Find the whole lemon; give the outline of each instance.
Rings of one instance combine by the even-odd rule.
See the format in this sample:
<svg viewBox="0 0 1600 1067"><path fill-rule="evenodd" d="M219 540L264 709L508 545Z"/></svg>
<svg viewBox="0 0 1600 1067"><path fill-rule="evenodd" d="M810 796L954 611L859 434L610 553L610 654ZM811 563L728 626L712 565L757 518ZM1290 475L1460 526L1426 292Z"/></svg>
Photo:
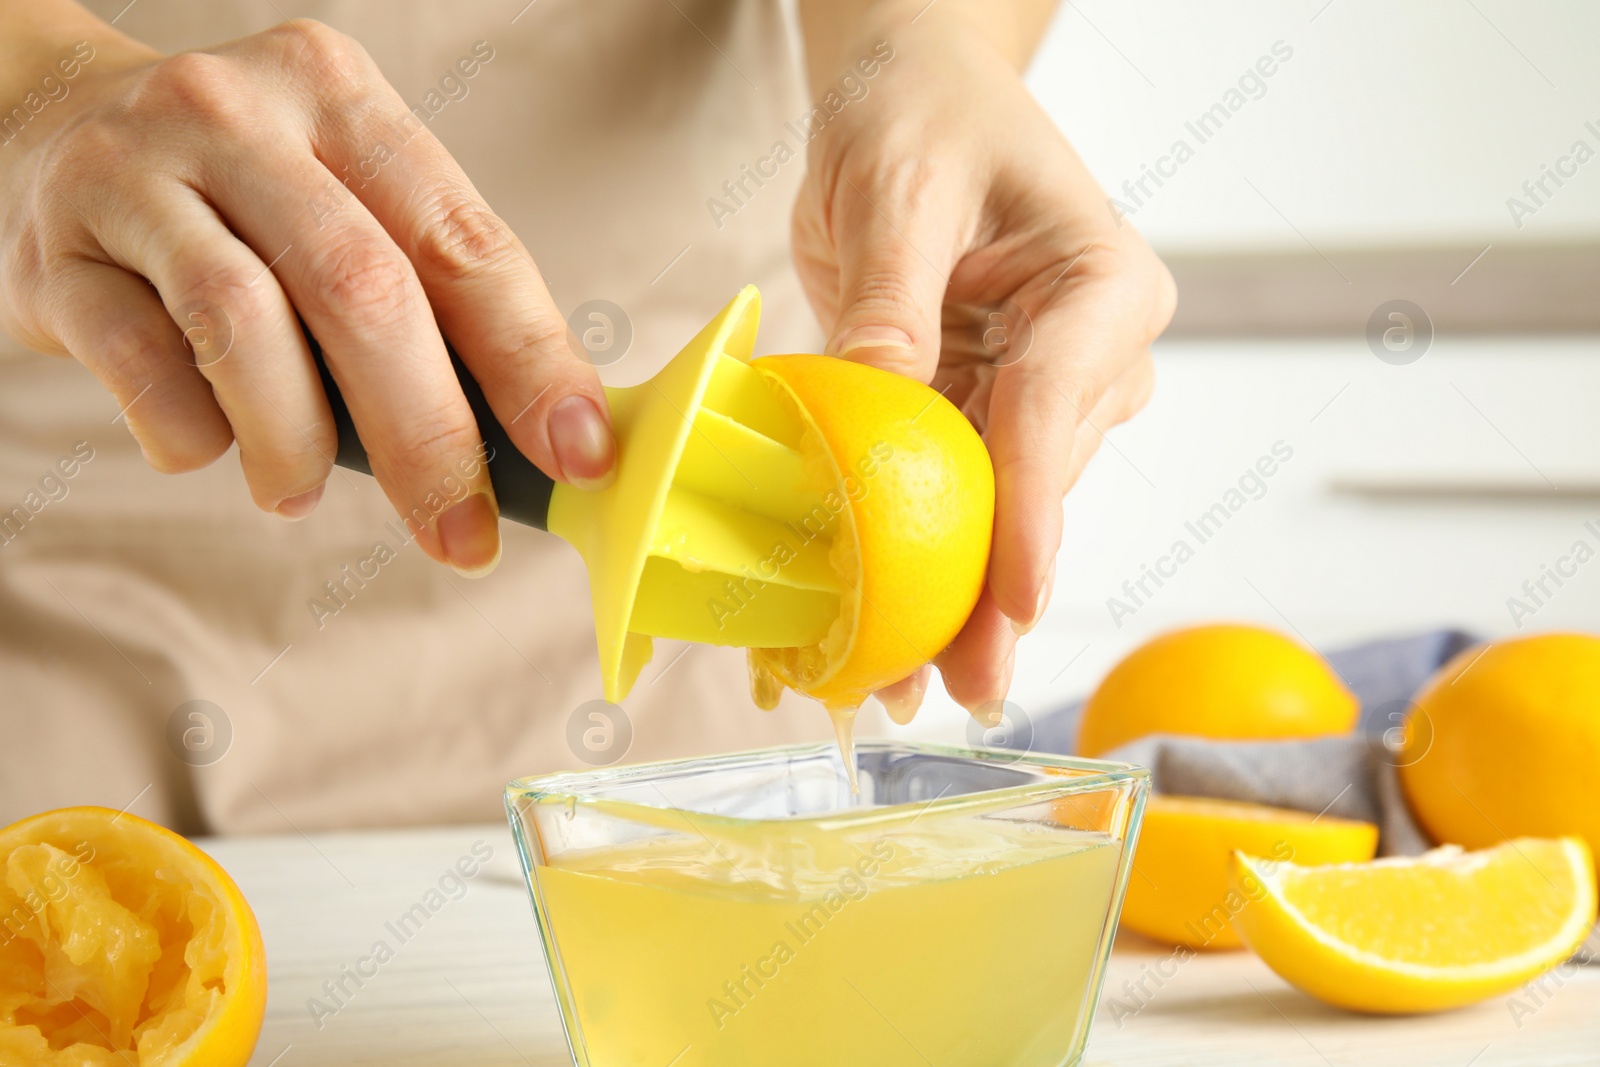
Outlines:
<svg viewBox="0 0 1600 1067"><path fill-rule="evenodd" d="M1077 747L1083 755L1097 756L1136 738L1155 733L1170 733L1222 739L1270 739L1308 737L1348 732L1356 721L1360 705L1321 657L1277 631L1244 624L1206 624L1164 633L1136 649L1111 670L1085 704Z"/></svg>
<svg viewBox="0 0 1600 1067"><path fill-rule="evenodd" d="M1584 838L1593 851L1600 851L1600 637L1574 633L1552 633L1505 640L1463 651L1442 669L1415 698L1408 718L1399 772L1405 793L1421 824L1439 841L1476 849L1521 836Z"/></svg>

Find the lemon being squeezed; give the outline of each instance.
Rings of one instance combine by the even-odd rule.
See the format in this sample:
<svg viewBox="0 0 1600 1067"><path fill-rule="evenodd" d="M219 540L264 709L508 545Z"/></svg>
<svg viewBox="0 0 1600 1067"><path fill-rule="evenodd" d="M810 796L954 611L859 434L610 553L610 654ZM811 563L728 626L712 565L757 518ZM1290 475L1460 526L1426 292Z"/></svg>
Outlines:
<svg viewBox="0 0 1600 1067"><path fill-rule="evenodd" d="M943 650L967 620L982 590L990 550L995 483L987 449L967 419L940 394L914 380L874 368L821 355L768 356L751 363L794 407L807 427L801 442L812 485L823 490L824 507L838 512L828 560L840 583L839 605L822 640L803 646L750 648L752 694L758 706L771 709L785 686L823 702L838 723L877 690L904 678Z"/></svg>
<svg viewBox="0 0 1600 1067"><path fill-rule="evenodd" d="M629 389L608 390L619 451L616 481L598 493L554 486L548 528L579 548L589 568L606 699L621 701L651 657L653 636L748 648L753 699L771 710L786 686L821 701L833 717L849 769L848 741L855 710L873 692L904 678L943 650L969 617L986 577L994 507L994 475L985 445L968 420L939 393L913 379L821 355L777 355L751 360L761 298L748 286L653 380Z"/></svg>

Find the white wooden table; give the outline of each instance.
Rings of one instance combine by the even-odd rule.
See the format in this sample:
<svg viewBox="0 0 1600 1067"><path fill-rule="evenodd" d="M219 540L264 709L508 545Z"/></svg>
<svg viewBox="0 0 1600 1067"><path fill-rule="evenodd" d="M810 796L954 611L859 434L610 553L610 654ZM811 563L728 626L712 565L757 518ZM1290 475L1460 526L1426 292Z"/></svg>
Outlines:
<svg viewBox="0 0 1600 1067"><path fill-rule="evenodd" d="M272 837L202 842L239 881L263 924L272 981L266 1026L252 1067L326 1067L368 1064L410 1067L562 1067L570 1063L509 833L503 826L401 832ZM1336 1065L1403 1064L1407 1067L1600 1064L1600 967L1584 968L1542 1000L1520 997L1522 1012L1502 998L1447 1015L1397 1019L1357 1017L1328 1008L1294 991L1247 953L1212 954L1175 965L1168 949L1128 937L1115 952L1087 1060L1094 1065ZM461 890L446 874L475 848L493 856ZM435 908L403 928L399 919L419 904ZM373 958L379 941L394 951L384 963Z"/></svg>

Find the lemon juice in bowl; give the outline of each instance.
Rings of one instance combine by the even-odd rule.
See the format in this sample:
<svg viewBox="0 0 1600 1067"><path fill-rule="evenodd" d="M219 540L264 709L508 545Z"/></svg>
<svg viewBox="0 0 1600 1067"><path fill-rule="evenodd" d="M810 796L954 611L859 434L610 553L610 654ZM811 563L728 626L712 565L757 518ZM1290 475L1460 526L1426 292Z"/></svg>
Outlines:
<svg viewBox="0 0 1600 1067"><path fill-rule="evenodd" d="M861 792L853 794L838 752L829 746L811 746L514 782L507 796L574 1062L578 1067L764 1065L940 1064L1058 1067L1081 1056L1122 894L1147 782L1144 771L1122 765L864 740L856 753Z"/></svg>

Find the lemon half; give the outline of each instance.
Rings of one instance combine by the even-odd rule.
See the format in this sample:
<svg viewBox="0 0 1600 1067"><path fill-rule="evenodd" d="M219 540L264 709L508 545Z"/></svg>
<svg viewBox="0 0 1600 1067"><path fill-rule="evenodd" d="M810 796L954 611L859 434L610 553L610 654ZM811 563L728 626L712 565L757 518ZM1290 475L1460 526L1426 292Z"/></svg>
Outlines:
<svg viewBox="0 0 1600 1067"><path fill-rule="evenodd" d="M854 709L876 690L902 679L939 654L962 628L977 602L986 577L994 514L994 474L987 448L967 418L940 394L912 379L873 367L819 355L784 355L759 358L751 363L794 405L807 430L802 449L824 508L837 516L829 558L842 587L840 614L823 640L807 647L749 650L753 691L758 703L771 708L784 685L819 700L831 709Z"/></svg>
<svg viewBox="0 0 1600 1067"><path fill-rule="evenodd" d="M267 987L265 954L258 924L237 886L215 861L182 837L137 817L103 808L79 807L39 814L0 830L0 1063L70 1067L243 1067L252 1055L264 1016Z"/></svg>

